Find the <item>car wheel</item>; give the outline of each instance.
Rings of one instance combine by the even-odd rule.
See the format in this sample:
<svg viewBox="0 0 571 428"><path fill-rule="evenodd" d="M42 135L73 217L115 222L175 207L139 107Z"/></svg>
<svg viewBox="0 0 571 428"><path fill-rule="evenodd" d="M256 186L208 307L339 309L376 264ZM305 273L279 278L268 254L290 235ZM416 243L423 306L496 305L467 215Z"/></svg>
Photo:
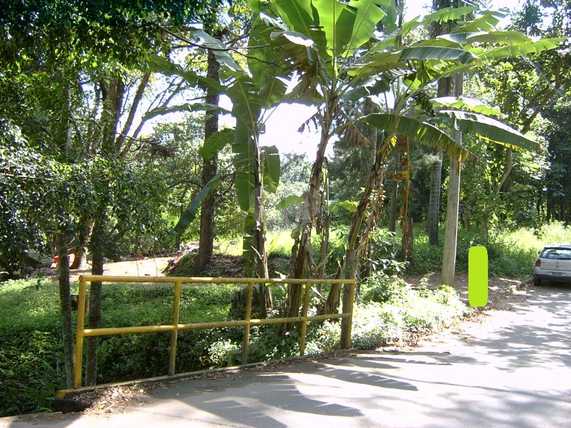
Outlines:
<svg viewBox="0 0 571 428"><path fill-rule="evenodd" d="M534 286L541 286L542 284L542 283L541 279L535 277L534 276L533 281Z"/></svg>

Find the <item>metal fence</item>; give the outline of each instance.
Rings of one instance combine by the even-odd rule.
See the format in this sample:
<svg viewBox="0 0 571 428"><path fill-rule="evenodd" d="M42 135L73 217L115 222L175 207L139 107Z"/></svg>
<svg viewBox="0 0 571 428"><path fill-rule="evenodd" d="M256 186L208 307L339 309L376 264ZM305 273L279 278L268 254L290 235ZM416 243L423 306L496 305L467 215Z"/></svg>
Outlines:
<svg viewBox="0 0 571 428"><path fill-rule="evenodd" d="M351 331L356 282L350 279L285 279L239 278L179 277L153 277L89 275L79 277L78 309L74 364L74 389L80 388L82 383L83 349L84 337L170 332L169 363L168 376L174 376L176 372L176 360L178 332L195 329L207 329L229 327L243 327L244 331L242 346L242 362L247 360L251 326L270 324L298 323L300 355L304 355L308 322L312 321L332 319L342 319L341 344L342 348L351 348ZM172 284L174 289L171 324L101 328L85 328L86 300L89 284L94 282L118 284L122 283L135 284L147 283L156 284ZM183 285L215 286L225 284L233 284L246 287L246 297L244 313L244 319L210 322L199 322L184 324L179 324L182 289ZM300 317L251 319L254 287L258 284L271 286L280 285L291 285L304 287L303 291ZM332 285L350 287L344 295L342 312L309 316L308 313L312 290L314 285ZM71 392L69 389L60 392Z"/></svg>

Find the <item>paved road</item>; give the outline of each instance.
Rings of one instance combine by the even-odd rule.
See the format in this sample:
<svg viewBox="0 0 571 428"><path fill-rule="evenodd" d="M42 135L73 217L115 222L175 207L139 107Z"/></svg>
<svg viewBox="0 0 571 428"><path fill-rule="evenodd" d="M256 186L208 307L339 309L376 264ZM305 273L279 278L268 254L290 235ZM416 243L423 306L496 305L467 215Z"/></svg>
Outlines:
<svg viewBox="0 0 571 428"><path fill-rule="evenodd" d="M107 415L94 416L78 415L43 417L33 421L0 420L0 427L18 427L34 425L40 427L175 427L283 427L288 426L307 427L368 427L571 427L571 288L550 287L531 290L527 304L517 304L514 311L495 311L482 323L468 323L460 333L440 335L430 343L408 352L372 352L318 362L306 362L285 366L278 371L252 372L226 379L179 382L166 389L156 390L149 402Z"/></svg>

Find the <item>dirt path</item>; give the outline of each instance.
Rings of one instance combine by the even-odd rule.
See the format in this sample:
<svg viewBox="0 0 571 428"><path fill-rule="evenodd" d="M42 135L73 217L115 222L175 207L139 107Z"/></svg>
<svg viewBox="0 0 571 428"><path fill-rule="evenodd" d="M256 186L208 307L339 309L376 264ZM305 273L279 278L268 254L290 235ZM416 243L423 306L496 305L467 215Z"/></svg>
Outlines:
<svg viewBox="0 0 571 428"><path fill-rule="evenodd" d="M153 258L146 258L116 262L105 263L104 268L104 275L127 276L165 276L162 272L168 263L168 261L174 257L157 257ZM91 268L89 265L79 269L71 270L70 277L72 281L76 281L81 274L91 274Z"/></svg>
<svg viewBox="0 0 571 428"><path fill-rule="evenodd" d="M156 390L126 407L108 414L88 415L79 414L43 416L31 420L9 419L0 420L0 427L83 427L109 426L114 427L166 426L171 427L241 427L330 426L413 427L569 427L571 419L571 287L548 287L531 289L527 302L513 302L513 311L499 310L489 312L476 322L466 322L456 331L439 334L417 348L396 352L381 351L358 353L326 360L297 362L267 370L246 371L217 380L194 380L175 383Z"/></svg>

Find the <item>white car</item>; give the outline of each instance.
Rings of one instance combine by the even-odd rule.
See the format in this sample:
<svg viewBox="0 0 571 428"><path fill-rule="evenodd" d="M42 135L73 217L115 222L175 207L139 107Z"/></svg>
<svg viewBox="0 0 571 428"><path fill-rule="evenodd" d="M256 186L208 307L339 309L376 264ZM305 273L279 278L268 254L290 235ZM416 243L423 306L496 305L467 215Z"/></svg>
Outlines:
<svg viewBox="0 0 571 428"><path fill-rule="evenodd" d="M542 282L549 281L571 281L571 244L555 244L551 245L546 245L540 253L534 267L534 285L541 285Z"/></svg>

